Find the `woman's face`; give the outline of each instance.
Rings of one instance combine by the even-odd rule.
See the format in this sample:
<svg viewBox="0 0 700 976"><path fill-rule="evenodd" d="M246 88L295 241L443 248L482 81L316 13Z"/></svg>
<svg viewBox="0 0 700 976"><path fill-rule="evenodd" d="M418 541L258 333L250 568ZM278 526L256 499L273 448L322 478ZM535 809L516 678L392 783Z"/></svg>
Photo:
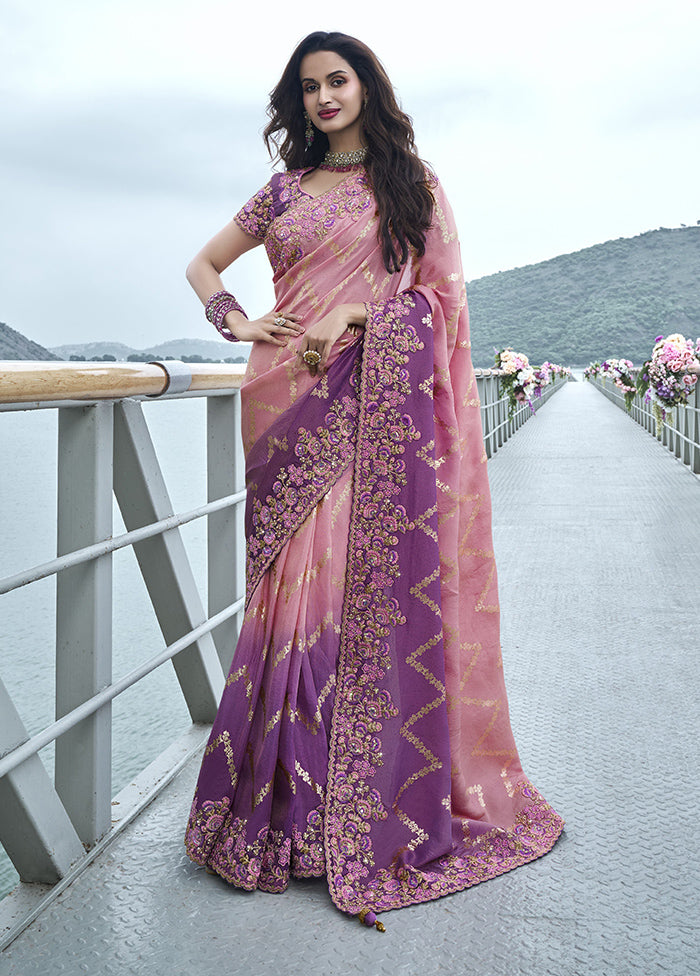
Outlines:
<svg viewBox="0 0 700 976"><path fill-rule="evenodd" d="M327 134L333 150L358 148L361 144L360 134L362 109L366 91L353 68L339 55L331 51L321 51L305 56L301 62L300 73L304 106L316 128Z"/></svg>

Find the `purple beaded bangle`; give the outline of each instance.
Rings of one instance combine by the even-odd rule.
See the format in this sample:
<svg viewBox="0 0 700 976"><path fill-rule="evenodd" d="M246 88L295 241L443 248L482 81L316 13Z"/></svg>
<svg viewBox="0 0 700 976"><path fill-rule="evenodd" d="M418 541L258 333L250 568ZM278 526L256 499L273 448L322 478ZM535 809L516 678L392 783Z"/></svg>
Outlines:
<svg viewBox="0 0 700 976"><path fill-rule="evenodd" d="M205 307L205 316L223 337L229 341L238 341L238 339L224 323L225 316L231 311L238 311L247 319L245 311L231 294L226 291L219 291L211 296L208 300Z"/></svg>

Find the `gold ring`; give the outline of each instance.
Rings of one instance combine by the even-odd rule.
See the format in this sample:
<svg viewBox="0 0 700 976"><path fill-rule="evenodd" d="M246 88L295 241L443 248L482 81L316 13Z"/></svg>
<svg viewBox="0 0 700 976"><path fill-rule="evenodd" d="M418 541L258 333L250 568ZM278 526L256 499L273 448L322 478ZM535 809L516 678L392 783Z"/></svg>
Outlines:
<svg viewBox="0 0 700 976"><path fill-rule="evenodd" d="M274 322L275 326L279 327L283 327L286 323L287 319L280 315L278 315L274 320Z"/></svg>
<svg viewBox="0 0 700 976"><path fill-rule="evenodd" d="M305 364L310 367L316 367L320 362L322 357L318 351L313 349L307 349L304 353L302 357Z"/></svg>

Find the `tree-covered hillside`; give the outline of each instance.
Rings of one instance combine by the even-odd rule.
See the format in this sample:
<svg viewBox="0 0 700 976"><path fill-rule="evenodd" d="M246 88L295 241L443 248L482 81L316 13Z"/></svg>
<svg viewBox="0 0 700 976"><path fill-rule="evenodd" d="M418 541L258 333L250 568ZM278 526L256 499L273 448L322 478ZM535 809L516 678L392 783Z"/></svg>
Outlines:
<svg viewBox="0 0 700 976"><path fill-rule="evenodd" d="M630 239L618 239L544 262L475 280L468 284L474 365L493 366L494 347L510 346L527 354L534 364L546 359L564 364L582 365L612 356L629 358L638 364L648 358L656 336L677 331L695 339L700 333L700 226L676 229L658 229Z"/></svg>
<svg viewBox="0 0 700 976"><path fill-rule="evenodd" d="M60 358L56 355L0 321L0 360L56 361Z"/></svg>

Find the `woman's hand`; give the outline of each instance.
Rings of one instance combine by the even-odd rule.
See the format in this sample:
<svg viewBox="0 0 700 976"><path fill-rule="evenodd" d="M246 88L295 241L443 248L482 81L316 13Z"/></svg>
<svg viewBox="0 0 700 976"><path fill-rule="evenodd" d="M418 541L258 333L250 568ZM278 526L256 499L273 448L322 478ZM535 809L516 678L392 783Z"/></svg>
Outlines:
<svg viewBox="0 0 700 976"><path fill-rule="evenodd" d="M337 306L312 326L306 330L297 354L313 376L325 370L332 348L335 343L349 327L356 326L364 327L366 320L366 310L364 304L358 303L349 303ZM315 352L321 357L315 365L304 361L304 354L309 351Z"/></svg>
<svg viewBox="0 0 700 976"><path fill-rule="evenodd" d="M286 346L289 337L296 338L305 332L298 315L274 310L258 319L250 321L238 312L229 312L224 319L227 328L239 341L262 341L281 346Z"/></svg>

